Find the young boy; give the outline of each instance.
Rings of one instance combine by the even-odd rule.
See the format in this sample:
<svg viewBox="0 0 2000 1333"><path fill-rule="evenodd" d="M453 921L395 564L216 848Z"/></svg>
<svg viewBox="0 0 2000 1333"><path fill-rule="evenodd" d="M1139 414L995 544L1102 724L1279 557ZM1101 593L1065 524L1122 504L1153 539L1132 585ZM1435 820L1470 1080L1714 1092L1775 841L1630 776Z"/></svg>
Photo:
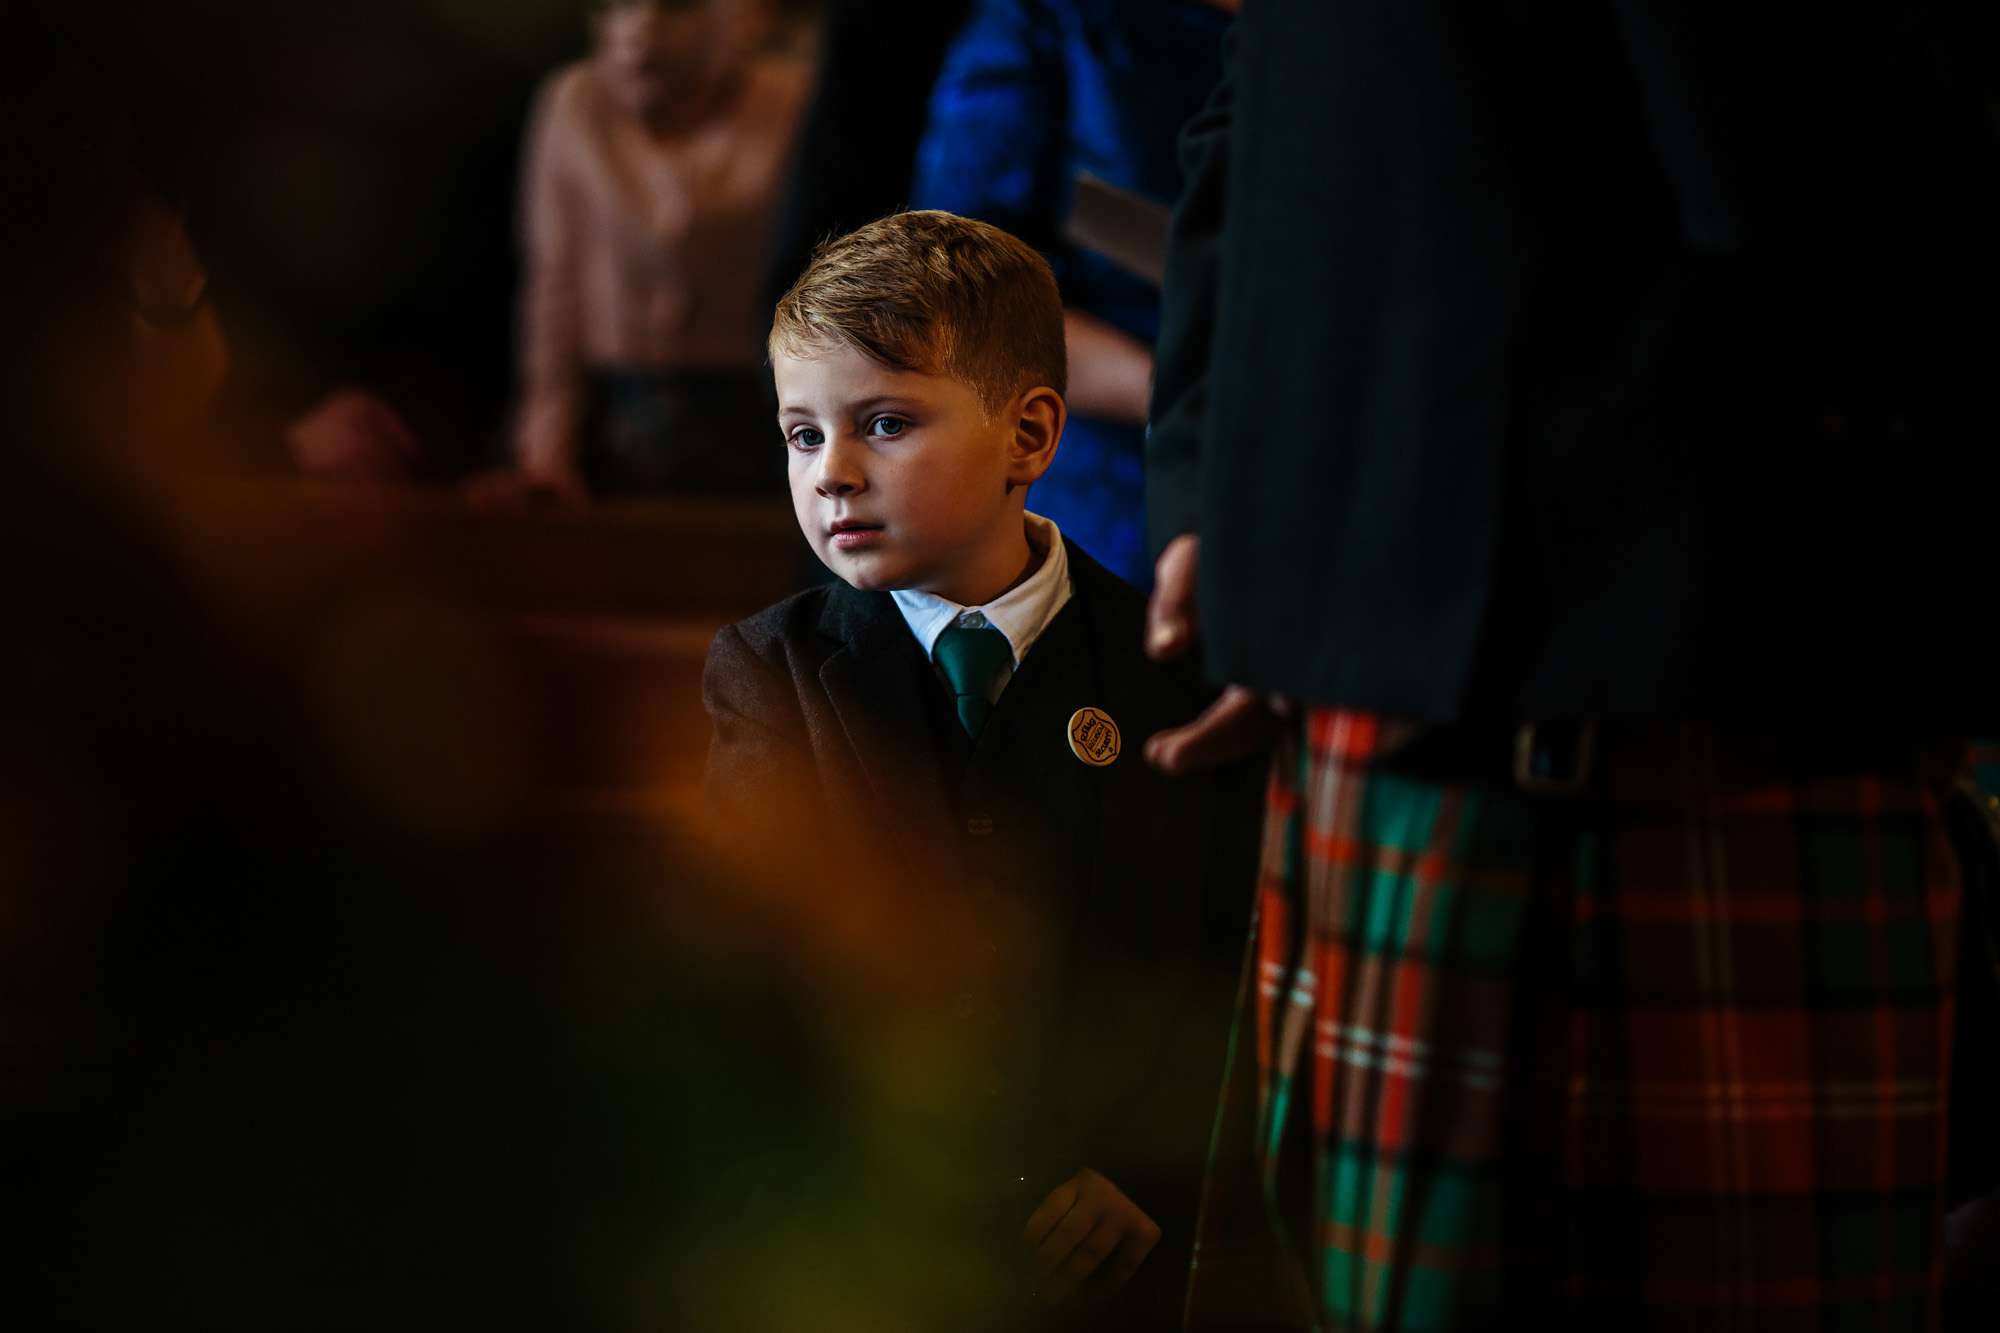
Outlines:
<svg viewBox="0 0 2000 1333"><path fill-rule="evenodd" d="M1140 760L1144 738L1194 717L1205 700L1197 684L1149 665L1142 652L1143 599L1025 506L1029 489L1054 460L1066 416L1063 308L1052 273L1038 253L998 228L948 214L918 211L886 218L825 246L778 306L769 342L797 520L817 554L843 582L802 593L717 635L703 682L714 730L707 783L728 823L800 853L788 873L810 893L892 906L869 919L906 924L910 914L969 925L905 930L884 966L906 966L913 950L964 988L939 1000L946 1045L972 1051L945 1132L1029 1256L1025 1286L1051 1306L1115 1303L1139 1321L1177 1309L1222 1053L1222 1029L1253 869L1256 788L1239 773L1205 785L1168 782ZM1116 1316L1094 1307L1092 1327L1116 1327Z"/></svg>

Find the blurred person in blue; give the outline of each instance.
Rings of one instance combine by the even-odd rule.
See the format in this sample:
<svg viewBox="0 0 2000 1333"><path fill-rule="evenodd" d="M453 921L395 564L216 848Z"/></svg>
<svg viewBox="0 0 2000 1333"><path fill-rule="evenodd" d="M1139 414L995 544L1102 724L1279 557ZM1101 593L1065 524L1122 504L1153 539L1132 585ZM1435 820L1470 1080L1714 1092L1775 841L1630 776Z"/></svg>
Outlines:
<svg viewBox="0 0 2000 1333"><path fill-rule="evenodd" d="M948 55L932 100L929 126L919 148L911 206L949 211L990 221L1044 251L1057 275L1065 299L1071 410L1061 459L1037 485L1037 507L1117 574L1144 588L1153 578L1145 544L1142 452L1160 296L1156 286L1062 239L1079 172L1168 205L1182 188L1176 140L1222 75L1221 40L1238 0L981 0Z"/></svg>

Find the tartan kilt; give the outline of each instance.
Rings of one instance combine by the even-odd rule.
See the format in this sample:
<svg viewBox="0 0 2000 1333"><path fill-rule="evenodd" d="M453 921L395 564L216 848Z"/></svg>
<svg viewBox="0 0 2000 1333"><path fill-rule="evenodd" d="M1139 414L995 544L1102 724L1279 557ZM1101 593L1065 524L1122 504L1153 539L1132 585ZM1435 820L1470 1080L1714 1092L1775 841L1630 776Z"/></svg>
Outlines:
<svg viewBox="0 0 2000 1333"><path fill-rule="evenodd" d="M1305 1327L1339 1330L1476 1328L1524 1317L1546 1326L1616 1318L1621 1329L1926 1329L1937 1321L1952 1002L1961 883L1937 797L1914 773L1780 779L1737 764L1715 733L1689 728L1640 758L1618 754L1591 800L1532 797L1503 784L1457 785L1400 776L1378 765L1382 728L1365 714L1315 709L1274 760L1257 904L1189 1296L1190 1329Z"/></svg>

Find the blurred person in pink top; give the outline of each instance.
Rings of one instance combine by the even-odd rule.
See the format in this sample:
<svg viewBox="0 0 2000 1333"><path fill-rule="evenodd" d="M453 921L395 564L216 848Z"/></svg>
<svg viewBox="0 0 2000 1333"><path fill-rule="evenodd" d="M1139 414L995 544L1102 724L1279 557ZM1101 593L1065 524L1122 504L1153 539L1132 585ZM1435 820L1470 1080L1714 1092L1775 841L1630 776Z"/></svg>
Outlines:
<svg viewBox="0 0 2000 1333"><path fill-rule="evenodd" d="M580 503L591 493L743 487L781 464L759 468L769 417L756 286L774 198L810 75L804 61L765 54L776 18L772 0L620 0L595 7L593 55L554 73L539 94L528 125L520 203L524 269L520 319L520 397L513 430L514 470L475 482L476 500L544 496Z"/></svg>

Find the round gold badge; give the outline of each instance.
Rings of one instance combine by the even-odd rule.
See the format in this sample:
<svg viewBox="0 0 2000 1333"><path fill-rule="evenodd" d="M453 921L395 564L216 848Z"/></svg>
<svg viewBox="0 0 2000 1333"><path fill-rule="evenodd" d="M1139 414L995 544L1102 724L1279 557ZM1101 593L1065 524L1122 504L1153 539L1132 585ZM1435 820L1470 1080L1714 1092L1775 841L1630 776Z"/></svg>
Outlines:
<svg viewBox="0 0 2000 1333"><path fill-rule="evenodd" d="M1101 709L1086 707L1077 710L1068 721L1067 732L1070 747L1079 760L1092 767L1106 767L1117 759L1121 750L1121 733L1115 721Z"/></svg>

